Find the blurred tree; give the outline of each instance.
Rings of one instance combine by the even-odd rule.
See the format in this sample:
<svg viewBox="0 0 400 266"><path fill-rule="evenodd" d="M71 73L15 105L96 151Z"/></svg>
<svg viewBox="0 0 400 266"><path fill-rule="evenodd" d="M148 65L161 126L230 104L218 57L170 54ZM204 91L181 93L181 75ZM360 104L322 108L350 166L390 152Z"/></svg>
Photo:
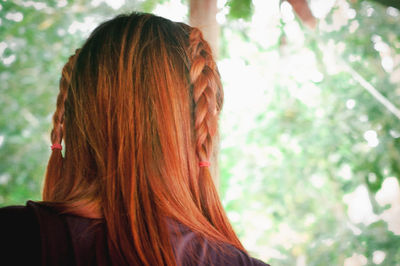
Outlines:
<svg viewBox="0 0 400 266"><path fill-rule="evenodd" d="M228 17L232 19L239 19L250 20L253 13L253 4L251 0L228 0L226 5L230 7ZM308 3L311 0L279 0L280 2L287 1L292 5L294 10L304 24L312 28L316 27L316 19L313 15L311 11ZM400 1L396 0L359 0L361 1L374 1L388 7L394 7L400 10ZM356 3L358 0L351 0L352 3Z"/></svg>
<svg viewBox="0 0 400 266"><path fill-rule="evenodd" d="M287 0L292 6L294 10L304 24L313 29L314 28L316 27L316 19L313 15L310 9L306 0Z"/></svg>
<svg viewBox="0 0 400 266"><path fill-rule="evenodd" d="M400 122L388 106L400 106L399 85L400 62L399 57L400 41L398 37L400 17L396 9L368 1L352 2L336 1L325 18L320 16L319 24L315 31L310 31L303 26L301 16L295 20L292 9L280 6L282 14L279 21L280 37L269 46L252 38L256 37L263 41L257 34L252 34L253 24L237 26L233 20L222 26L223 36L229 33L229 42L240 41L240 50L227 49L223 55L233 62L242 60L244 65L235 65L239 73L246 72L246 66L263 77L252 76L244 86L252 87L251 93L255 93L259 84L265 84L264 93L256 97L261 98L260 106L236 113L235 122L229 119L232 113L226 114L222 140L221 173L222 193L230 216L237 228L247 228L239 231L246 246L273 265L399 265L400 251L399 203L396 199L381 201L392 183L391 191L399 191L399 186L393 179L400 181L399 163L400 159ZM391 105L384 104L368 91L367 87L379 92ZM225 80L232 92L241 89L233 82ZM234 107L239 109L244 100L244 93ZM277 55L276 47L280 48Z"/></svg>
<svg viewBox="0 0 400 266"><path fill-rule="evenodd" d="M388 6L394 7L398 9L400 9L400 2L396 0L371 0L369 1L374 1L381 4L390 7ZM356 0L353 2L358 1Z"/></svg>
<svg viewBox="0 0 400 266"><path fill-rule="evenodd" d="M253 11L253 5L251 0L229 0L225 3L229 8L229 10L228 17L232 19L243 19L247 21L251 19Z"/></svg>
<svg viewBox="0 0 400 266"><path fill-rule="evenodd" d="M218 56L218 47L219 31L219 27L216 19L217 11L217 0L190 0L189 22L191 26L197 27L203 31L204 37L209 43L212 49L215 56Z"/></svg>

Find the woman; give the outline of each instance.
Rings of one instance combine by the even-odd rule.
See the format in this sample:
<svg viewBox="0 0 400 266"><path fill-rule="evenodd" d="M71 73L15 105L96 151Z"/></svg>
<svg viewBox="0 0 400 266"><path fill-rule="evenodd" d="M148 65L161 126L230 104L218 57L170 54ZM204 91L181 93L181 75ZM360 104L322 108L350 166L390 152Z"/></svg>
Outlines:
<svg viewBox="0 0 400 266"><path fill-rule="evenodd" d="M11 265L121 265L266 265L248 256L232 228L222 207L209 170L213 144L217 136L218 118L223 103L223 93L219 75L209 46L198 29L149 14L134 13L129 15L121 15L100 25L63 68L56 110L53 117L53 129L51 133L52 150L45 178L42 203L29 201L25 207L9 207L1 209L3 255L13 260ZM16 249L25 256L11 256ZM62 140L65 144L64 157L62 153Z"/></svg>

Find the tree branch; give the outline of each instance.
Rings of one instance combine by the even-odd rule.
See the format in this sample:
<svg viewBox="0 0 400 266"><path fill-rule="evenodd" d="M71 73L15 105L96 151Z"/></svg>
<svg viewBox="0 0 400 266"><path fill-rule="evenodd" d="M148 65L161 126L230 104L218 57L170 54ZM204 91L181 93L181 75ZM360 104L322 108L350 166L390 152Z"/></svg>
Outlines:
<svg viewBox="0 0 400 266"><path fill-rule="evenodd" d="M400 119L400 110L391 102L384 96L370 83L361 76L357 71L352 68L349 64L345 63L345 67L357 82L366 90L379 102L384 106L393 114L399 119Z"/></svg>

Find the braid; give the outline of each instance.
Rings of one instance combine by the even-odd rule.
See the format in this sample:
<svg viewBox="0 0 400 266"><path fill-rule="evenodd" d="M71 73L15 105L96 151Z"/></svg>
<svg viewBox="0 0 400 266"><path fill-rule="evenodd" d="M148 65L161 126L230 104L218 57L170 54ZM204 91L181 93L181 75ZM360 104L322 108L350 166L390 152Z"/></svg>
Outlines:
<svg viewBox="0 0 400 266"><path fill-rule="evenodd" d="M222 86L216 64L213 59L211 50L208 44L203 38L202 33L197 28L193 28L189 36L189 55L191 62L191 67L189 72L193 92L194 104L194 118L196 142L196 152L199 162L208 161L214 155L212 149L217 136L218 120L218 116L222 106L223 98ZM226 239L225 241L243 251L244 249L230 224L223 207L219 199L217 190L209 168L210 167L200 167L197 180L199 189L198 207L213 227L217 228ZM218 168L214 165L214 170Z"/></svg>
<svg viewBox="0 0 400 266"><path fill-rule="evenodd" d="M55 143L61 144L63 137L63 128L64 116L65 106L64 104L66 100L68 93L68 88L70 84L72 73L73 68L77 55L81 49L77 49L74 55L70 56L68 62L64 66L62 70L62 75L60 81L60 91L58 97L57 96L56 110L53 116L53 128L51 132L51 144L57 144Z"/></svg>
<svg viewBox="0 0 400 266"><path fill-rule="evenodd" d="M201 31L196 28L193 28L189 37L189 55L191 60L190 77L192 85L195 109L196 153L199 161L207 161L210 159L212 152L212 138L217 133L218 115L220 107L219 97L221 85L219 76L216 65L213 59L211 50L208 44L203 38Z"/></svg>
<svg viewBox="0 0 400 266"><path fill-rule="evenodd" d="M75 63L76 57L80 50L77 49L74 55L70 56L68 62L64 65L60 81L60 91L58 97L57 96L56 110L53 116L53 128L51 132L51 144L61 144L63 137L63 126L64 120L65 102L67 98L69 85L70 85L73 67ZM54 194L55 188L62 176L63 162L62 155L60 149L52 149L46 172L45 179L42 196L44 201L51 200L55 200L56 195Z"/></svg>

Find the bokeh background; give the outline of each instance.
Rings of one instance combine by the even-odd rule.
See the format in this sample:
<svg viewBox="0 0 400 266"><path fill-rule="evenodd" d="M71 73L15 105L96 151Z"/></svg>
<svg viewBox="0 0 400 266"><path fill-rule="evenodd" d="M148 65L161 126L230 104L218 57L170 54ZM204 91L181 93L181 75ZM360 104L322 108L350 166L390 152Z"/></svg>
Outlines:
<svg viewBox="0 0 400 266"><path fill-rule="evenodd" d="M400 265L400 85L400 1L334 0L235 0L216 0L216 26L219 30L216 51L225 91L225 104L221 122L221 140L219 189L227 213L241 240L252 255L276 266L281 265ZM0 0L0 206L25 203L26 199L39 200L45 168L50 153L49 133L58 90L58 82L63 64L97 24L120 13L136 10L150 12L178 21L190 22L194 0L91 0L64 0L54 1Z"/></svg>

